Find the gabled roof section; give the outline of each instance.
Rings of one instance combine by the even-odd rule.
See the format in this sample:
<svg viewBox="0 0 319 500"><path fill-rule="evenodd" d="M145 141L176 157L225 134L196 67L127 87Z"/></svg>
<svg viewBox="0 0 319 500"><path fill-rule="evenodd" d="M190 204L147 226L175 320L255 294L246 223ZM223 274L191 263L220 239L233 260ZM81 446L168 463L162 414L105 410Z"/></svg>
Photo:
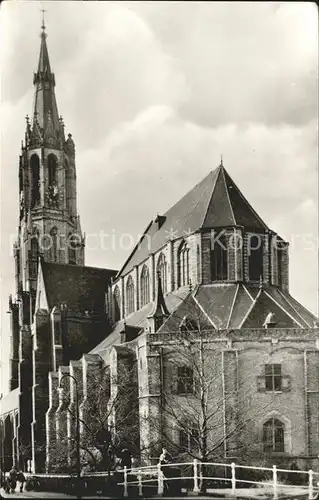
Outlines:
<svg viewBox="0 0 319 500"><path fill-rule="evenodd" d="M243 328L263 328L266 317L271 311L274 315L274 320L277 328L303 328L303 325L296 319L289 314L289 312L284 309L277 303L276 303L268 293L262 290L255 300L255 302L241 326Z"/></svg>
<svg viewBox="0 0 319 500"><path fill-rule="evenodd" d="M44 283L48 304L50 311L54 306L58 306L63 303L67 305L69 309L75 312L80 312L89 311L101 314L105 312L105 293L107 293L110 281L116 274L116 270L103 269L91 267L41 262Z"/></svg>
<svg viewBox="0 0 319 500"><path fill-rule="evenodd" d="M146 260L151 252L156 252L166 244L171 239L177 239L183 237L203 228L216 228L240 225L250 228L263 231L267 229L266 225L253 209L221 164L217 169L211 172L199 183L185 195L162 216L158 218L161 222L152 221L147 227L143 235L117 276L125 275L135 266Z"/></svg>

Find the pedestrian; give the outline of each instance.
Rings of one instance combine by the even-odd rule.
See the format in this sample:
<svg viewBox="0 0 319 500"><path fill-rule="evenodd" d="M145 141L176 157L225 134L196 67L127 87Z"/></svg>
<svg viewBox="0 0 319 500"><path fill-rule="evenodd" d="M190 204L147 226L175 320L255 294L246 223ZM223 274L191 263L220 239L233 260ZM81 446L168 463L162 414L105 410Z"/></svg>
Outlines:
<svg viewBox="0 0 319 500"><path fill-rule="evenodd" d="M10 478L5 475L4 484L4 489L7 494L9 494L11 489L11 485Z"/></svg>
<svg viewBox="0 0 319 500"><path fill-rule="evenodd" d="M171 456L168 452L166 448L162 448L162 453L159 458L159 462L161 466L162 465L168 464L172 461L172 457Z"/></svg>
<svg viewBox="0 0 319 500"><path fill-rule="evenodd" d="M26 479L22 471L19 471L17 475L17 479L20 483L20 492L23 492L23 488L24 484L26 481Z"/></svg>
<svg viewBox="0 0 319 500"><path fill-rule="evenodd" d="M126 448L123 448L121 452L121 464L124 469L125 465L129 470L131 467L131 455L130 451Z"/></svg>
<svg viewBox="0 0 319 500"><path fill-rule="evenodd" d="M17 481L17 471L16 466L13 466L9 473L10 484L11 488L11 492L15 492L16 485Z"/></svg>

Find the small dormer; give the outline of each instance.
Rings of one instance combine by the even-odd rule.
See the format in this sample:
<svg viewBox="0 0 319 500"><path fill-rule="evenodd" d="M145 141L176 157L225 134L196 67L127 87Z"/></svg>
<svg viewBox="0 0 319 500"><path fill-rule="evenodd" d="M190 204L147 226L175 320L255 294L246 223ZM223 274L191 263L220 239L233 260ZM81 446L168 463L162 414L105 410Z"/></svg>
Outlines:
<svg viewBox="0 0 319 500"><path fill-rule="evenodd" d="M157 214L157 216L155 220L156 221L154 221L157 226L157 230L158 230L162 227L166 220L166 216Z"/></svg>

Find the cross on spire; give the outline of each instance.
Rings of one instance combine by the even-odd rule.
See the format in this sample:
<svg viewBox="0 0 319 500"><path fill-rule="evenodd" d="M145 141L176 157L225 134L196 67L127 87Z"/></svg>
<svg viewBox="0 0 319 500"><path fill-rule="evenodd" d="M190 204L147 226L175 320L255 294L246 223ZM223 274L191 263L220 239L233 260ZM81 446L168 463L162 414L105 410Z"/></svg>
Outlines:
<svg viewBox="0 0 319 500"><path fill-rule="evenodd" d="M221 159L220 166L223 166L223 156L221 153Z"/></svg>
<svg viewBox="0 0 319 500"><path fill-rule="evenodd" d="M45 9L41 9L42 15L42 24L41 28L44 32L45 28L45 23L44 14L46 11Z"/></svg>

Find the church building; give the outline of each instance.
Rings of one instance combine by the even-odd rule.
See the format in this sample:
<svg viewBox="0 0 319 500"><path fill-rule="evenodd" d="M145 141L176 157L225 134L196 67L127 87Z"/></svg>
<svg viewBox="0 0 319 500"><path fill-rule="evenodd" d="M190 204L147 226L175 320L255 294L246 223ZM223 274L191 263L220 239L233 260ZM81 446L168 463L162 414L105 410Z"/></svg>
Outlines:
<svg viewBox="0 0 319 500"><path fill-rule="evenodd" d="M75 146L71 134L65 137L63 119L59 116L55 95L55 78L50 66L45 29L43 25L38 70L34 76L35 98L32 119L26 118L26 131L19 162L19 184L20 204L18 236L14 249L16 293L9 301L11 318L10 392L2 399L0 415L4 466L7 471L13 463L35 472L54 471L59 460L72 465L75 425L72 410L78 404L83 450L92 413L92 398L99 401L107 413L107 428L112 435L130 434L126 417L130 413L130 425L135 428L133 452L148 464L164 444L176 456L240 461L243 456L282 463L298 461L301 466L318 466L319 442L319 330L317 318L289 294L289 245L263 221L246 199L225 168L222 162L165 213L150 221L137 245L119 271L84 266L85 241L77 212ZM95 443L91 441L89 452L92 456ZM60 457L52 451L59 447ZM122 443L130 446L127 436Z"/></svg>

